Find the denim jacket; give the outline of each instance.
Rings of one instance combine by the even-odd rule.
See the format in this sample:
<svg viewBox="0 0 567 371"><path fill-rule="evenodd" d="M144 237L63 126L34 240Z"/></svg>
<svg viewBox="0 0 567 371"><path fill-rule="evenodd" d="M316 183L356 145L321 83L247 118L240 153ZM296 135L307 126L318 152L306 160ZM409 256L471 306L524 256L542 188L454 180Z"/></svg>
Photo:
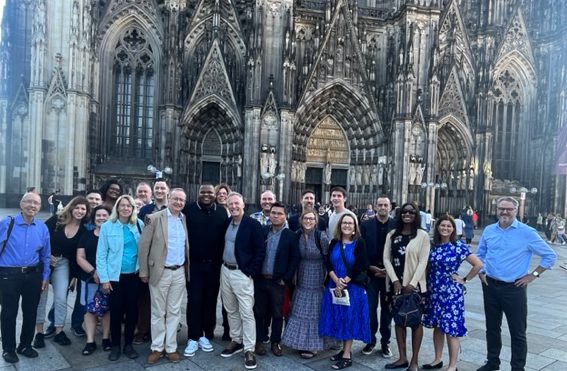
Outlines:
<svg viewBox="0 0 567 371"><path fill-rule="evenodd" d="M106 283L112 281L119 281L121 270L124 246L123 224L118 220L114 222L109 220L101 226L96 256L96 268L101 283ZM128 224L128 227L135 237L136 243L140 239L140 232L144 226L143 222L137 219L138 226L134 224ZM139 270L139 263L137 260L136 265L136 270Z"/></svg>

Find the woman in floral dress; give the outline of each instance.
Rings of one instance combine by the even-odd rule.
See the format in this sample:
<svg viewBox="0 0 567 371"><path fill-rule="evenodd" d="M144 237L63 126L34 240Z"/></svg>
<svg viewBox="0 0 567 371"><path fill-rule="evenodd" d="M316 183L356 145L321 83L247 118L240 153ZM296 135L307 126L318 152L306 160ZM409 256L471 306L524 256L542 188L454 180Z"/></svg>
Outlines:
<svg viewBox="0 0 567 371"><path fill-rule="evenodd" d="M457 358L460 345L459 337L465 336L467 332L464 317L464 295L466 291L465 286L466 282L474 278L482 267L482 263L469 249L466 244L456 238L454 219L448 215L444 215L437 220L434 232L433 243L429 259L430 270L427 280L429 296L426 313L423 319L424 326L434 329L433 336L435 352L435 358L431 363L422 365L422 369L435 369L443 367L442 354L445 335L447 339L449 354L449 364L448 371L455 371L457 367ZM463 278L459 276L458 271L461 264L465 260L473 266Z"/></svg>
<svg viewBox="0 0 567 371"><path fill-rule="evenodd" d="M297 273L297 283L294 291L290 317L284 332L282 343L290 348L298 350L301 356L307 359L315 356L316 352L324 349L324 343L323 338L319 336L319 321L324 288L323 283L326 275L325 262L324 256L328 253L328 239L325 233L317 230L318 216L312 209L306 209L300 217L301 228L298 232L300 256L300 261Z"/></svg>

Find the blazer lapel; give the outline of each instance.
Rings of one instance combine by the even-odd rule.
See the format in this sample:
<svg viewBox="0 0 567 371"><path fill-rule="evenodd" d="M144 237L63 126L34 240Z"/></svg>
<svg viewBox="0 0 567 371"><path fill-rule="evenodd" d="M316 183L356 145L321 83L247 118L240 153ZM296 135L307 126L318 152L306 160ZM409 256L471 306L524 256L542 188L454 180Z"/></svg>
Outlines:
<svg viewBox="0 0 567 371"><path fill-rule="evenodd" d="M168 235L168 230L167 225L168 215L167 211L164 211L161 218L160 217L161 226L165 244L166 244L167 247Z"/></svg>

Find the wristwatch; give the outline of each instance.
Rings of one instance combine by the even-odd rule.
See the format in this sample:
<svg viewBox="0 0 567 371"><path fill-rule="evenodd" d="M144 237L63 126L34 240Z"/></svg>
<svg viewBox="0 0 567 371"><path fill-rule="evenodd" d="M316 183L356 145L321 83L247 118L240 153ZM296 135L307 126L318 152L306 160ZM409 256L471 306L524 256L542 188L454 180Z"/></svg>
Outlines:
<svg viewBox="0 0 567 371"><path fill-rule="evenodd" d="M540 275L541 274L537 271L533 271L532 274L534 277L538 278Z"/></svg>

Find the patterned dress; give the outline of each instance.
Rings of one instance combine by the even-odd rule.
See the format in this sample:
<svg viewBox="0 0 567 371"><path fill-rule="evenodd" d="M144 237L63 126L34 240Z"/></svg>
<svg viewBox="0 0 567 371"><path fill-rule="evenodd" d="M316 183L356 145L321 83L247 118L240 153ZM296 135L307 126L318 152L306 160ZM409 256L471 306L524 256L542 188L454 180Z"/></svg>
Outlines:
<svg viewBox="0 0 567 371"><path fill-rule="evenodd" d="M354 339L363 341L366 343L370 343L370 333L368 300L366 292L364 288L358 284L350 283L347 287L350 299L350 306L337 305L332 303L332 297L329 288L335 288L336 286L333 280L329 280L323 295L321 317L319 327L321 336L330 337L341 341ZM345 277L347 271L340 253L340 242L332 247L330 258L335 273L339 278ZM356 242L344 245L346 259L351 266L354 264L354 253Z"/></svg>
<svg viewBox="0 0 567 371"><path fill-rule="evenodd" d="M326 271L323 258L316 244L314 230L308 236L308 240L306 241L302 232L299 242L300 256L301 256L297 274L297 284L294 291L290 316L287 323L282 340L283 344L293 349L311 351L319 351L324 349L324 344L323 339L319 335L319 322L323 292L323 285L326 275ZM324 232L321 232L320 244L325 255L329 241Z"/></svg>
<svg viewBox="0 0 567 371"><path fill-rule="evenodd" d="M462 261L466 259L471 253L466 244L459 240L454 244L450 243L439 244L432 247L429 258L430 270L427 280L429 295L426 312L423 318L423 325L430 328L437 327L444 333L456 337L466 336L467 330L465 326L464 307L464 297L465 289L462 284L453 281L452 275L457 273Z"/></svg>

